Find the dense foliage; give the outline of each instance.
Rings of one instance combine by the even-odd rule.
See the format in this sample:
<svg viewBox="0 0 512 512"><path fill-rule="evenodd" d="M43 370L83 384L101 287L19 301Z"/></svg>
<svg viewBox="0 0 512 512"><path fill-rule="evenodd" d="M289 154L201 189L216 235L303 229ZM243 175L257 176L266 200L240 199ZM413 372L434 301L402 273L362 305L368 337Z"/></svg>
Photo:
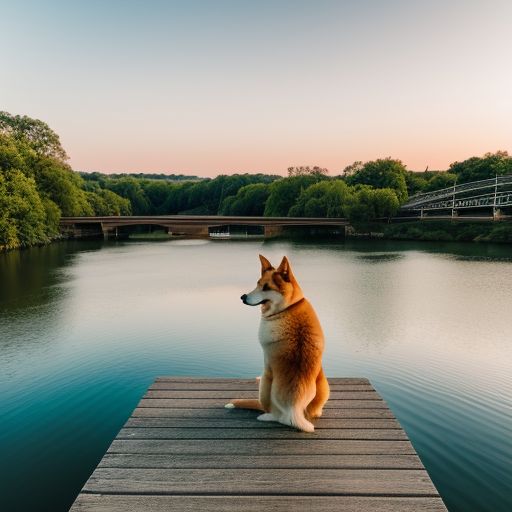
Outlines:
<svg viewBox="0 0 512 512"><path fill-rule="evenodd" d="M57 135L42 121L0 112L0 249L28 246L47 242L57 236L60 216L156 215L177 214L202 215L346 217L355 225L391 218L411 195L449 187L456 183L491 178L497 175L512 174L512 158L505 152L498 152L453 163L447 171L412 172L399 160L387 158L366 162L357 161L346 167L339 176L329 178L327 169L316 167L290 167L286 178L274 175L250 174L220 175L212 179L202 179L195 176L132 173L112 174L74 172L68 164L66 154Z"/></svg>
<svg viewBox="0 0 512 512"><path fill-rule="evenodd" d="M457 177L457 183L463 183L480 180L488 179L500 175L512 174L512 158L504 151L499 151L493 154L489 153L485 154L483 158L473 157L461 162L456 162L450 165L449 172Z"/></svg>
<svg viewBox="0 0 512 512"><path fill-rule="evenodd" d="M8 249L46 243L58 235L60 215L77 216L89 215L130 213L131 208L128 200L114 194L108 195L101 191L86 190L82 179L78 173L74 172L66 162L67 157L58 137L44 122L23 116L13 116L5 112L0 112L0 249Z"/></svg>
<svg viewBox="0 0 512 512"><path fill-rule="evenodd" d="M295 203L288 211L288 216L305 217L344 217L348 216L348 209L352 202L352 192L349 186L342 180L324 180L308 187L302 190Z"/></svg>
<svg viewBox="0 0 512 512"><path fill-rule="evenodd" d="M385 188L394 190L400 203L405 202L408 198L408 194L406 180L406 169L402 162L398 160L394 160L390 158L367 162L363 165L352 174L346 178L348 184L353 185L361 184L370 186L376 189L383 189Z"/></svg>
<svg viewBox="0 0 512 512"><path fill-rule="evenodd" d="M266 202L270 193L270 188L268 184L264 183L255 183L241 187L235 195L231 195L225 198L222 203L219 212L220 215L244 216L263 216Z"/></svg>
<svg viewBox="0 0 512 512"><path fill-rule="evenodd" d="M94 178L82 172L88 190L109 190L129 200L134 215L173 215L178 214L215 215L225 211L253 211L261 213L247 213L248 216L262 213L268 193L262 193L266 186L280 177L262 174L248 174L220 175L213 179L206 179L175 182L174 180L150 179L141 179L128 175L114 178L110 175L94 173ZM259 184L264 186L256 189L240 190L245 187L253 184ZM234 202L238 203L232 208ZM255 200L260 203L255 205Z"/></svg>

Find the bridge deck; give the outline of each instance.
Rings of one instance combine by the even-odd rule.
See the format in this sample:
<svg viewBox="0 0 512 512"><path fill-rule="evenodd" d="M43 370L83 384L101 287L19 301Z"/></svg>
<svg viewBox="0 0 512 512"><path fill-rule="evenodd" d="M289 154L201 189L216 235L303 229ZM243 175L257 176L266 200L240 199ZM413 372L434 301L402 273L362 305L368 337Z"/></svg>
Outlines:
<svg viewBox="0 0 512 512"><path fill-rule="evenodd" d="M62 226L78 225L100 223L107 227L139 224L140 225L152 224L163 225L191 225L208 226L231 225L251 225L282 226L344 226L349 224L348 220L344 218L337 218L327 217L323 218L299 217L269 217L247 216L235 216L165 215L160 216L121 216L75 217L61 217L60 222Z"/></svg>
<svg viewBox="0 0 512 512"><path fill-rule="evenodd" d="M233 397L257 397L256 381L233 379L202 379L163 377L154 382L112 444L71 508L71 512L190 511L248 511L275 510L304 512L314 509L321 512L334 511L447 511L414 449L388 407L365 378L330 379L331 397L325 408L324 417L317 421L315 434L305 434L278 424L257 422L255 411L227 410L222 406Z"/></svg>

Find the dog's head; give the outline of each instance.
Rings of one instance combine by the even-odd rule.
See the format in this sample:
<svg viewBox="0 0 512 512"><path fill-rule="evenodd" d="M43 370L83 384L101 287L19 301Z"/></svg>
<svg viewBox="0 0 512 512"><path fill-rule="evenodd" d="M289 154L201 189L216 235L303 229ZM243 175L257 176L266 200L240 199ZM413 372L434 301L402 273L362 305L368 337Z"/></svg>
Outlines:
<svg viewBox="0 0 512 512"><path fill-rule="evenodd" d="M276 270L272 265L264 256L260 255L261 267L261 276L257 283L256 288L250 292L241 296L242 303L252 306L261 305L262 312L263 316L269 316L277 313L285 309L303 298L302 292L293 274L289 261L285 256Z"/></svg>

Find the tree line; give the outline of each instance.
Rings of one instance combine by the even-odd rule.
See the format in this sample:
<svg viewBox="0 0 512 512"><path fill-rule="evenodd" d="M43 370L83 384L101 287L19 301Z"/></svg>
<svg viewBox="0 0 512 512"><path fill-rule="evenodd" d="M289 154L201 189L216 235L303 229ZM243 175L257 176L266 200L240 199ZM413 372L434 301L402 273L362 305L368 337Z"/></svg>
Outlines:
<svg viewBox="0 0 512 512"><path fill-rule="evenodd" d="M447 171L412 172L400 160L385 158L367 162L354 162L337 175L331 177L327 169L316 167L289 167L287 177L264 174L246 174L220 175L211 179L194 176L155 174L113 174L74 172L67 162L67 156L58 136L45 122L0 111L0 250L46 243L58 236L60 216L159 215L190 214L195 215L346 217L354 224L392 217L409 196L421 192L435 190L466 182L512 173L512 157L501 151L451 164Z"/></svg>

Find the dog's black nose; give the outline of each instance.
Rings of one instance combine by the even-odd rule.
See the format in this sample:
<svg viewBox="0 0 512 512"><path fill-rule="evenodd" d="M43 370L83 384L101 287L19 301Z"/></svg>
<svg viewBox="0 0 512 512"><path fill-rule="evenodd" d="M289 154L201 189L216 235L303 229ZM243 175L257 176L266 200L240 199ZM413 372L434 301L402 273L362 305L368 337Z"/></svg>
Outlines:
<svg viewBox="0 0 512 512"><path fill-rule="evenodd" d="M244 294L240 297L241 299L244 303L246 302L247 294Z"/></svg>

